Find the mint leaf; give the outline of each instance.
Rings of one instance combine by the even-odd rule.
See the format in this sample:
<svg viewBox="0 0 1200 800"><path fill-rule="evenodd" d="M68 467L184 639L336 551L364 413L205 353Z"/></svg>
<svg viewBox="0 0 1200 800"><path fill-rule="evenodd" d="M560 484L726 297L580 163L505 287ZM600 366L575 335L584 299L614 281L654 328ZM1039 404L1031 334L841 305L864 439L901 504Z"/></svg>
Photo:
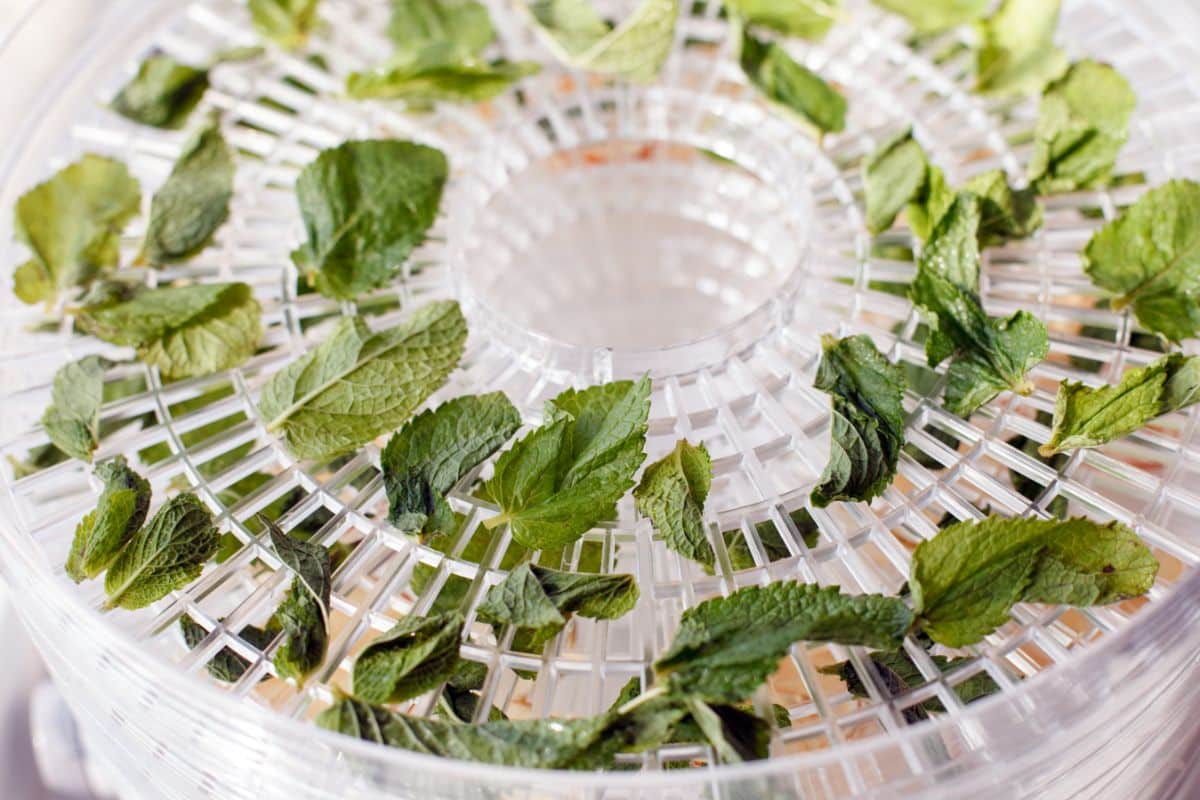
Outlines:
<svg viewBox="0 0 1200 800"><path fill-rule="evenodd" d="M1147 192L1117 218L1095 234L1084 250L1084 269L1096 285L1116 296L1113 308L1131 307L1140 325L1175 342L1197 335L1200 330L1200 220L1200 183L1188 180L1174 180Z"/></svg>
<svg viewBox="0 0 1200 800"><path fill-rule="evenodd" d="M963 522L947 527L914 550L909 583L919 623L933 640L948 647L962 647L976 643L1008 620L1012 606L1019 601L1080 606L1101 605L1144 594L1152 585L1159 563L1131 529L1117 523L1100 524L1080 517L1066 520L1010 519L992 516L980 522Z"/></svg>
<svg viewBox="0 0 1200 800"><path fill-rule="evenodd" d="M765 27L785 35L817 40L823 38L839 18L839 0L728 0L724 5L730 12L749 24Z"/></svg>
<svg viewBox="0 0 1200 800"><path fill-rule="evenodd" d="M208 510L194 494L183 493L170 500L161 507L148 524L131 538L108 568L105 583L107 598L106 608L140 609L189 584L199 576L205 563L214 555L218 547L219 535Z"/></svg>
<svg viewBox="0 0 1200 800"><path fill-rule="evenodd" d="M909 225L914 234L920 241L925 242L929 240L937 224L946 214L954 202L956 195L954 190L948 183L942 170L935 166L929 165L924 183L908 207L907 215Z"/></svg>
<svg viewBox="0 0 1200 800"><path fill-rule="evenodd" d="M355 694L369 703L388 703L399 702L422 694L445 682L457 665L464 620L459 612L427 617L408 616L402 619L389 631L374 641L357 658L354 665L353 682Z"/></svg>
<svg viewBox="0 0 1200 800"><path fill-rule="evenodd" d="M431 534L438 531L451 532L455 516L444 495L469 472L498 450L520 428L520 414L502 392L484 395L459 397L421 414L409 421L388 443L381 456L383 479L389 502L388 520L402 529Z"/></svg>
<svg viewBox="0 0 1200 800"><path fill-rule="evenodd" d="M1027 395L1034 388L1024 374L1044 358L1049 347L1045 326L1031 314L1022 310L1002 320L990 321L978 297L979 264L978 233L981 221L981 204L977 196L962 192L938 225L920 258L917 275L908 293L931 330L926 342L927 363L932 367L951 357L945 401L947 410L965 417L1006 389Z"/></svg>
<svg viewBox="0 0 1200 800"><path fill-rule="evenodd" d="M445 380L461 358L468 331L457 302L435 301L421 307L401 324L374 334L360 317L342 319L329 338L274 375L263 388L258 406L270 430L281 432L295 456L306 459L329 458L354 449L403 423Z"/></svg>
<svg viewBox="0 0 1200 800"><path fill-rule="evenodd" d="M976 21L986 14L991 4L990 0L873 0L875 5L904 17L919 34L935 33Z"/></svg>
<svg viewBox="0 0 1200 800"><path fill-rule="evenodd" d="M712 466L710 457L704 445L693 446L685 440L680 440L673 451L662 459L646 468L640 483L634 490L635 502L640 513L650 518L663 537L668 548L710 568L715 562L715 555L707 539L703 518L703 507L708 494L712 478Z"/></svg>
<svg viewBox="0 0 1200 800"><path fill-rule="evenodd" d="M685 702L690 714L690 720L703 735L704 740L711 745L723 762L731 763L768 758L771 730L768 724L753 713L731 705L721 704L711 705L695 697L689 697Z"/></svg>
<svg viewBox="0 0 1200 800"><path fill-rule="evenodd" d="M995 169L976 176L963 185L962 191L974 194L980 201L980 220L977 239L982 246L1001 244L1010 240L1027 238L1043 225L1044 211L1033 188L1017 190L1012 188L1004 171Z"/></svg>
<svg viewBox="0 0 1200 800"><path fill-rule="evenodd" d="M595 619L616 619L630 611L637 603L639 591L633 576L622 574L595 574L564 572L526 563L516 568L500 583L492 587L476 609L479 620L498 626L504 624L514 625L528 635L528 648L539 647L559 632L572 614Z"/></svg>
<svg viewBox="0 0 1200 800"><path fill-rule="evenodd" d="M791 552L775 523L770 520L755 524L755 531L761 544L766 563L771 563L791 556ZM754 568L757 564L749 542L741 529L722 531L732 569L741 570ZM788 517L796 527L801 538L808 547L814 547L819 539L820 532L808 509L802 507L789 513Z"/></svg>
<svg viewBox="0 0 1200 800"><path fill-rule="evenodd" d="M1030 180L1042 195L1105 186L1111 182L1115 162L1128 137L1129 120L1136 105L1136 96L1127 81L1113 67L1090 60L1074 63L1063 76L1047 86L1042 97L1034 139L1034 149L1029 166Z"/></svg>
<svg viewBox="0 0 1200 800"><path fill-rule="evenodd" d="M254 27L264 37L288 49L295 49L304 46L317 21L317 10L320 0L248 0L248 7Z"/></svg>
<svg viewBox="0 0 1200 800"><path fill-rule="evenodd" d="M911 127L882 145L864 164L863 172L868 229L875 235L890 228L901 211L916 198L926 183L929 167L925 151L915 139Z"/></svg>
<svg viewBox="0 0 1200 800"><path fill-rule="evenodd" d="M646 82L656 77L670 52L679 10L678 0L642 0L633 13L613 29L598 16L587 0L533 0L529 9L546 42L560 61L582 70Z"/></svg>
<svg viewBox="0 0 1200 800"><path fill-rule="evenodd" d="M438 712L448 720L468 724L473 722L481 698L477 691L484 687L488 670L486 665L460 658L446 682L446 685L438 699ZM508 719L500 709L493 706L489 710L487 719L491 721Z"/></svg>
<svg viewBox="0 0 1200 800"><path fill-rule="evenodd" d="M97 466L93 475L104 484L95 509L83 518L76 529L73 542L66 562L66 572L76 582L98 577L117 557L119 552L138 530L146 519L151 497L149 482L129 468L124 458L119 456Z"/></svg>
<svg viewBox="0 0 1200 800"><path fill-rule="evenodd" d="M904 650L893 652L875 652L864 658L891 696L903 694L913 688L925 685L929 682ZM981 671L953 686L954 691L965 705L997 692L1001 689L987 673ZM848 661L842 661L819 669L823 674L836 675L844 681L851 695L865 699L871 696L858 670ZM911 723L928 718L929 713L940 713L946 710L941 701L935 697L903 710L906 721ZM944 674L955 669L964 659L953 659L931 655L930 659L938 670Z"/></svg>
<svg viewBox="0 0 1200 800"><path fill-rule="evenodd" d="M765 586L749 586L724 597L710 599L685 611L671 647L654 665L655 673L673 692L717 702L737 702L749 696L772 674L793 643L802 640L893 649L899 646L912 624L912 612L897 598L874 595L851 596L840 594L837 588L781 581Z"/></svg>
<svg viewBox="0 0 1200 800"><path fill-rule="evenodd" d="M396 55L416 55L431 45L449 45L458 56L464 58L478 56L494 39L494 31L487 8L475 0L393 0L388 34L397 46Z"/></svg>
<svg viewBox="0 0 1200 800"><path fill-rule="evenodd" d="M845 98L815 73L794 60L780 44L758 39L747 30L743 34L741 46L740 64L746 76L767 99L787 110L822 133L839 132L844 130L847 105Z"/></svg>
<svg viewBox="0 0 1200 800"><path fill-rule="evenodd" d="M508 522L515 541L532 550L569 545L597 523L614 515L616 502L633 486L633 474L643 462L651 383L647 376L637 382L619 381L579 390L568 390L546 404L545 424L520 440L497 460L493 477L485 484L489 493L502 512L484 522L489 529Z"/></svg>
<svg viewBox="0 0 1200 800"><path fill-rule="evenodd" d="M186 260L207 246L229 216L229 203L233 195L234 164L233 154L222 135L217 121L213 120L185 146L166 182L153 196L150 219L143 247L143 257L152 265L168 264Z"/></svg>
<svg viewBox="0 0 1200 800"><path fill-rule="evenodd" d="M261 335L261 308L246 283L214 283L152 289L139 293L130 300L114 305L85 307L76 318L81 328L107 342L134 347L140 360L158 368L167 380L205 375L238 366L256 351Z"/></svg>
<svg viewBox="0 0 1200 800"><path fill-rule="evenodd" d="M137 74L121 88L111 103L111 108L120 115L140 124L166 129L181 129L209 86L208 69L186 65L165 54L156 54L148 57L140 64Z"/></svg>
<svg viewBox="0 0 1200 800"><path fill-rule="evenodd" d="M317 544L300 541L286 534L271 521L260 515L258 520L268 529L273 546L284 565L295 574L287 595L266 626L269 633L284 632L284 640L276 650L273 661L281 679L293 678L300 684L321 665L327 651L329 632L329 610L331 590L331 564L329 550Z"/></svg>
<svg viewBox="0 0 1200 800"><path fill-rule="evenodd" d="M103 401L104 375L114 363L99 356L92 355L67 364L57 370L54 376L51 395L52 401L42 416L42 424L51 442L70 457L90 462L99 441L100 412Z"/></svg>
<svg viewBox="0 0 1200 800"><path fill-rule="evenodd" d="M389 99L420 103L439 101L476 102L492 99L507 90L518 80L541 71L537 62L482 61L463 57L452 43L432 45L413 55L401 55L367 71L351 73L347 78L346 89L348 96L357 99Z"/></svg>
<svg viewBox="0 0 1200 800"><path fill-rule="evenodd" d="M210 676L225 683L236 683L250 666L248 661L228 647L224 647L207 663L206 668ZM180 618L180 627L185 643L189 650L196 649L207 637L210 632L189 617L185 616ZM272 634L253 626L247 625L237 634L241 639L259 650L265 649L274 638Z"/></svg>
<svg viewBox="0 0 1200 800"><path fill-rule="evenodd" d="M16 294L24 303L52 302L64 291L85 286L104 271L118 266L120 234L128 221L137 214L140 203L140 187L121 161L86 153L82 158L59 171L48 180L29 190L17 200L14 216L14 238L32 250L32 258L17 267L14 276Z"/></svg>
<svg viewBox="0 0 1200 800"><path fill-rule="evenodd" d="M1059 385L1050 440L1038 450L1041 455L1048 456L1078 448L1094 447L1116 440L1137 430L1156 417L1177 410L1200 400L1200 356L1185 356L1175 353L1161 357L1147 366L1127 371L1118 385L1092 388L1078 382L1066 381Z"/></svg>
<svg viewBox="0 0 1200 800"><path fill-rule="evenodd" d="M292 254L292 260L319 293L336 299L353 300L361 293L385 285L398 276L411 251L422 243L437 214L449 168L445 157L439 150L411 142L391 140L350 141L324 151L302 170L296 184L297 197L308 240Z"/></svg>
<svg viewBox="0 0 1200 800"><path fill-rule="evenodd" d="M884 492L894 476L900 451L903 446L905 417L902 401L905 382L903 370L885 359L868 336L861 335L840 339L822 336L823 355L813 386L831 396L832 423L830 459L811 496L811 502L819 508L838 500L869 500Z"/></svg>
<svg viewBox="0 0 1200 800"><path fill-rule="evenodd" d="M980 45L977 54L977 74L976 91L989 94L1018 95L1036 93L1065 70L1067 63L1065 53L1053 44L1059 19L1061 0L1004 0L999 9L979 25Z"/></svg>

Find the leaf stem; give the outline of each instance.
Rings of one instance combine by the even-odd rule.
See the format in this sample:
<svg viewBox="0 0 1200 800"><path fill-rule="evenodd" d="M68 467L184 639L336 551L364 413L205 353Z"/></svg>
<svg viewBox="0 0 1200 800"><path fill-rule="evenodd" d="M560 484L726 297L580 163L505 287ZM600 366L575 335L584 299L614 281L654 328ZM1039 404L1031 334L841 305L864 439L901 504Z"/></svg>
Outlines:
<svg viewBox="0 0 1200 800"><path fill-rule="evenodd" d="M502 512L494 516L484 520L482 524L485 529L490 531L502 525L511 521L511 516L506 512Z"/></svg>

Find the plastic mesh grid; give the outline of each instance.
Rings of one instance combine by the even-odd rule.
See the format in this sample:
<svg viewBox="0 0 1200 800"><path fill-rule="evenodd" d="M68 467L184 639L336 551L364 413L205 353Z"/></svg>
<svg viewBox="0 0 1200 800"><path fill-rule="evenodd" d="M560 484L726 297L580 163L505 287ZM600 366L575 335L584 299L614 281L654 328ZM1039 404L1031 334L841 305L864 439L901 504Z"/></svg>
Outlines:
<svg viewBox="0 0 1200 800"><path fill-rule="evenodd" d="M610 623L575 619L540 655L511 652L511 632L495 640L486 626L471 625L462 655L490 665L480 713L494 703L516 717L601 711L630 676L644 678L684 607L739 586L791 577L854 590L895 592L907 575L908 552L945 518L1043 514L1061 497L1077 512L1134 526L1164 564L1148 600L1083 611L1026 607L946 675L911 641L905 648L928 682L894 697L856 649L800 645L756 702L784 704L792 725L775 733L776 754L826 748L907 726L904 711L936 696L952 717L963 710L953 686L983 670L1005 689L1068 658L1155 601L1196 562L1197 456L1193 413L1176 414L1108 448L1075 453L1053 469L1009 442L1016 436L1042 441L1058 380L1111 381L1158 354L1128 317L1102 308L1076 257L1092 232L1148 186L1197 171L1200 149L1186 142L1200 115L1186 64L1191 46L1105 2L1069 3L1061 26L1075 54L1097 53L1133 79L1140 107L1118 170L1128 177L1111 190L1048 199L1045 228L1033 238L986 251L982 295L991 314L1030 308L1050 326L1052 355L1032 373L1039 387L1028 399L1005 395L967 421L948 415L935 399L938 382L907 396L909 443L895 485L872 505L842 505L812 514L821 533L808 543L791 518L818 476L827 452L827 399L811 388L820 332L869 333L894 360L921 367L916 314L885 286L910 280L913 264L880 254L912 244L903 230L871 242L862 223L859 165L884 138L910 122L953 184L993 167L1020 176L1036 104L1003 104L972 95L970 55L952 35L910 44L903 24L862 4L820 44L791 47L803 62L838 83L851 102L847 134L827 138L821 149L766 111L733 64L716 4L698 7L680 21L677 47L656 89L624 89L553 69L479 110L444 105L434 114L410 117L382 104L338 101L339 74L387 56L385 4L331 0L321 6L327 25L313 48L327 57L330 71L277 52L251 66L217 68L205 103L224 112L229 140L242 151L234 209L215 245L188 264L144 276L150 282L184 278L246 281L264 306L264 350L236 371L164 386L153 371L132 365L109 374L110 386L123 395L104 407L105 438L96 457L136 453L159 498L171 484L193 486L242 547L191 586L143 613L107 617L142 640L148 650L202 676L205 662L226 646L252 663L230 693L294 717L310 717L329 701L331 685L347 686L352 655L404 613L426 613L446 596L470 606L513 565L514 546L505 532L488 542L479 521L493 509L471 495L479 475L468 476L451 498L465 520L443 551L417 544L388 525L375 445L335 464L298 463L264 430L253 399L268 376L322 337L321 323L356 309L299 291L286 252L301 238L291 188L295 173L321 149L355 137L390 135L415 138L445 149L456 168L450 206L400 282L357 303L378 327L401 318L413 305L455 290L448 267L463 246L453 207L486 190L487 167L619 139L707 146L769 181L779 170L728 133L757 125L775 150L803 164L797 189L812 200L811 242L786 298L755 311L756 326L721 339L721 357L689 370L657 361L648 450L653 460L683 437L707 442L717 472L708 516L719 561L713 576L665 549L626 501L615 525L593 531L564 553L532 555L541 564L636 574L644 597L632 614ZM290 579L251 522L255 513L285 498L293 502L278 520L285 529L310 523L319 542L355 546L334 574L334 635L325 665L304 689L271 680L273 644L261 652L238 634L274 611ZM542 401L569 385L585 385L646 366L643 356L555 344L515 329L472 338L462 368L431 403L463 392L502 389L534 421ZM21 460L46 440L34 421L48 401L49 379L60 364L104 347L63 327L28 331L41 316L7 298L4 307L6 414L14 431L0 451ZM81 464L67 462L3 479L19 536L32 538L58 572L76 520L94 504L95 488ZM124 158L149 189L165 178L182 137L139 128L97 109L85 111L69 132L72 151L98 150ZM237 3L193 2L145 42L196 64L218 49L254 40ZM886 783L895 766L857 764L828 785L798 787L817 796L837 796ZM509 58L544 56L517 15L497 11L492 15ZM848 657L871 695L860 701L819 667ZM637 759L652 769L711 754L675 746ZM98 84L93 97L103 101L128 76L142 53L123 41L126 70ZM184 648L175 623L185 614L212 632L198 648ZM725 544L739 531L755 566L736 570ZM946 756L913 749L906 770L919 773ZM767 549L761 526L772 527L787 552ZM270 478L249 492L238 488L254 472ZM433 695L412 702L409 713L429 713ZM498 130L514 132L502 149L491 138ZM79 588L99 607L99 587ZM1015 489L1010 471L1025 478L1025 494ZM537 672L536 682L520 679L513 670ZM47 171L71 158L61 149Z"/></svg>

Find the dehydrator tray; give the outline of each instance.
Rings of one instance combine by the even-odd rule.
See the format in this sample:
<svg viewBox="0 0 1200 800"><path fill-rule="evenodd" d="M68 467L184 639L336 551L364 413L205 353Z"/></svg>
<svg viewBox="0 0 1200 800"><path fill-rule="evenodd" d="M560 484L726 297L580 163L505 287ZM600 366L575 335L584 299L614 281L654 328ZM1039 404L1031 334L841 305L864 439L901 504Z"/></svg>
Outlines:
<svg viewBox="0 0 1200 800"><path fill-rule="evenodd" d="M1006 393L965 420L943 410L935 386L905 394L907 446L894 484L877 500L812 510L816 536L795 523L829 455L829 398L812 387L823 334L868 333L893 362L924 365L915 310L881 285L912 280L912 260L885 257L912 245L904 228L871 238L865 226L861 164L889 136L910 125L954 186L990 168L1022 177L1038 102L977 96L963 31L916 38L903 20L864 2L844 2L839 22L822 42L790 41L791 53L839 87L849 101L846 131L814 139L765 103L739 70L719 3L685 3L662 75L647 85L608 80L557 65L516 4L488 3L505 56L542 62L543 71L492 102L406 114L396 103L345 99L343 75L387 57L388 5L380 0L325 0L310 48L325 64L272 47L257 61L215 67L200 111L215 109L239 158L232 214L213 245L189 262L158 271L128 269L146 282L244 280L264 309L262 349L237 369L171 383L138 362L110 371L125 396L104 406L99 460L122 453L150 479L156 495L187 486L210 507L236 551L186 588L141 611L102 614L102 586L72 584L61 568L77 521L94 506L99 485L80 461L18 467L48 441L38 422L62 363L112 349L2 292L0 315L3 387L0 559L18 609L113 782L130 798L506 797L1166 797L1177 787L1192 748L1199 584L1200 456L1193 411L1178 412L1102 449L1075 451L1052 467L1021 449L1020 438L1043 442L1060 380L1111 381L1160 354L1129 313L1105 308L1077 256L1092 234L1150 187L1200 173L1197 14L1186 2L1065 1L1058 37L1070 55L1110 62L1134 84L1139 104L1113 187L1046 198L1046 224L1034 237L985 250L981 296L993 316L1027 308L1048 324L1051 355L1030 373L1036 388L1028 398ZM1161 561L1158 579L1146 598L1090 609L1026 606L943 676L918 646L908 650L927 680L895 694L867 667L860 649L799 643L759 698L788 710L765 762L672 769L708 758L699 746L670 747L631 759L629 772L542 772L441 760L334 736L311 722L348 680L353 655L403 615L430 611L444 593L475 599L505 574L512 538L481 526L496 507L473 493L474 472L450 496L465 522L439 550L389 525L376 443L335 462L297 460L258 414L256 397L272 373L319 342L338 317L358 311L382 327L439 297L459 300L471 328L465 359L428 405L462 394L503 390L532 427L545 400L565 389L649 373L654 381L646 452L652 462L684 438L707 444L715 473L705 521L719 542L745 542L736 561L720 546L712 573L668 550L626 497L616 518L540 564L635 575L642 595L633 613L607 623L577 618L539 654L520 653L484 626L470 627L461 654L489 667L481 699L515 717L578 716L604 710L630 678L646 678L686 607L734 588L788 578L894 595L907 578L909 552L945 519L1044 515L1053 505L1134 528ZM114 1L75 35L71 0L47 0L0 54L3 65L62 20L65 46L53 78L29 96L3 164L0 208L85 151L121 158L147 190L162 183L187 134L134 125L105 105L154 48L191 63L258 41L242 4L229 0ZM412 139L444 150L452 172L436 226L395 283L348 304L303 291L289 253L304 237L291 185L318 150L367 136ZM239 634L270 615L291 582L254 515L286 497L281 527L311 526L316 541L349 552L333 576L331 643L322 668L302 687L273 678L271 657ZM231 686L209 679L204 664L227 646L252 664ZM985 673L1000 690L968 707L953 686ZM867 688L863 699L820 668L848 659ZM1 235L6 276L24 259L5 214ZM209 633L190 651L178 631L185 615ZM918 722L904 712L935 698L945 709ZM253 472L270 476L250 493L229 491ZM126 230L125 248L137 249L146 215ZM423 695L403 710L428 715L434 700Z"/></svg>

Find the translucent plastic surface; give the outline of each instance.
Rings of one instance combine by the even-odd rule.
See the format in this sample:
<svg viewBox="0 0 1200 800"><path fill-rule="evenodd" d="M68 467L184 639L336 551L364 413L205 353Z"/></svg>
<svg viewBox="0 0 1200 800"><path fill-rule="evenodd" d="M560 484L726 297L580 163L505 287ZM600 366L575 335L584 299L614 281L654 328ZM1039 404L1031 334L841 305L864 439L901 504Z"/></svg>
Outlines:
<svg viewBox="0 0 1200 800"><path fill-rule="evenodd" d="M845 1L845 18L821 44L792 43L794 55L839 85L850 101L846 132L816 141L767 107L740 74L717 3L687 8L673 54L657 84L631 87L561 70L509 4L490 5L507 56L547 61L543 74L481 108L445 106L424 114L341 98L341 76L388 55L386 2L324 0L322 30L312 44L329 66L274 51L257 62L217 67L204 103L222 111L227 136L241 152L232 220L196 260L143 278L247 281L264 307L265 349L236 371L167 385L140 364L112 371L99 458L126 453L162 496L171 487L193 486L237 545L190 587L141 612L100 614L101 587L71 584L61 568L75 523L94 504L97 486L80 462L27 464L47 439L38 424L54 371L67 360L108 348L10 297L0 298L3 394L0 556L19 608L71 705L130 798L533 797L1166 797L1180 778L1175 766L1193 742L1200 586L1200 454L1193 411L1173 415L1118 443L1046 465L1024 452L1020 437L1043 442L1058 380L1108 381L1157 354L1128 316L1102 307L1076 256L1094 230L1151 185L1200 173L1197 21L1183 3L1067 2L1059 35L1073 56L1098 55L1132 79L1140 103L1117 189L1049 198L1045 228L1031 239L987 251L982 291L990 313L1031 309L1050 326L1052 355L1032 373L1038 390L1028 399L1006 394L966 421L939 407L941 376L925 371L915 312L893 287L912 278L911 237L900 228L872 243L863 223L860 163L881 141L910 123L953 184L997 166L1021 178L1037 102L995 102L970 93L972 60L955 34L913 43L903 22L863 2ZM643 598L633 613L613 622L574 621L539 653L519 653L484 625L470 625L462 654L489 667L481 710L495 704L514 717L597 713L630 677L645 679L685 607L740 586L793 577L858 591L898 591L913 547L948 518L1039 514L1065 501L1073 512L1133 525L1164 565L1148 599L1084 611L1027 606L944 676L913 642L908 651L928 680L894 696L854 648L800 645L755 702L785 706L791 723L773 732L772 759L751 765L670 769L712 754L684 745L629 759L642 770L599 775L530 772L433 760L324 733L310 721L348 681L354 654L402 615L473 604L522 557L555 567L636 574ZM269 375L323 337L344 306L301 290L287 253L302 239L291 182L319 149L367 135L413 138L445 149L454 168L440 220L396 284L361 300L356 309L383 327L431 297L460 299L473 331L462 367L431 403L465 392L504 390L533 425L543 401L565 388L649 372L655 377L648 452L657 459L680 438L705 441L716 462L708 521L719 559L712 575L668 550L626 501L617 520L562 552L529 554L479 524L495 509L473 495L474 473L452 493L464 524L445 541L421 546L387 523L376 444L335 463L297 462L259 419L254 399ZM31 105L3 170L0 207L86 149L124 158L148 191L162 182L185 135L134 126L102 106L153 46L196 64L218 50L255 41L243 8L232 0L115 3L62 48L60 67ZM910 372L908 448L894 486L875 502L814 511L815 536L794 522L828 455L828 398L811 388L822 333L867 333ZM303 688L273 678L273 644L260 652L238 632L269 617L290 581L252 518L284 497L283 527L310 526L319 542L353 546L334 578L332 646L321 671ZM252 662L236 685L215 684L203 664L225 646ZM965 707L952 687L984 671L1002 688L997 696ZM871 695L860 700L820 667L849 658ZM212 632L195 651L185 648L177 623L185 614ZM907 710L936 697L947 711L912 725ZM50 0L35 21L75 14L73 0ZM1 229L5 275L24 258ZM128 231L127 252L136 250L145 216ZM399 708L429 714L432 695Z"/></svg>

